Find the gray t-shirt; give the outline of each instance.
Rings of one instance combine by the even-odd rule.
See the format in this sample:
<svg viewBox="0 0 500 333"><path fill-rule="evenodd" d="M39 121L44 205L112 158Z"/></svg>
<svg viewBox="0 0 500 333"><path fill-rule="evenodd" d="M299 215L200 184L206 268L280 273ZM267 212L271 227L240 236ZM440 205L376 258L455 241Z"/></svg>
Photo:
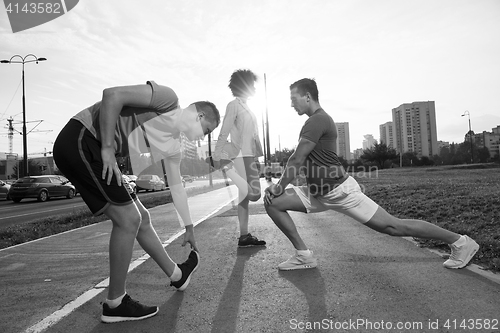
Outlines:
<svg viewBox="0 0 500 333"><path fill-rule="evenodd" d="M300 132L300 138L304 138L312 142L316 143L315 147L308 156L305 163L305 170L307 182L310 189L311 194L316 195L326 194L338 184L340 179L344 176L345 172L336 152L337 134L336 126L333 120L324 110L320 108L306 121Z"/></svg>
<svg viewBox="0 0 500 333"><path fill-rule="evenodd" d="M152 87L152 96L150 104L147 108L133 107L126 106L122 110L119 116L115 130L115 150L117 156L128 156L135 153L143 153L148 152L147 147L144 147L143 142L138 143L138 137L144 136L140 128L145 130L147 134L147 138L151 146L156 145L156 152L169 150L168 155L172 155L172 148L173 142L167 145L166 141L173 139L178 142L180 132L172 126L173 120L177 115L179 108L179 101L177 96L171 88L159 85L152 81L146 83ZM72 118L80 121L100 142L100 131L99 116L101 109L101 101L81 111ZM144 141L143 137L140 141Z"/></svg>

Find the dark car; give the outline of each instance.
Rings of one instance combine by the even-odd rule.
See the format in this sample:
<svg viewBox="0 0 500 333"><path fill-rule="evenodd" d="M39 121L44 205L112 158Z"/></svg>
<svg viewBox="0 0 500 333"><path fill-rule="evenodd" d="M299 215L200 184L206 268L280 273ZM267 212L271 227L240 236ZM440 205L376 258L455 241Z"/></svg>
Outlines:
<svg viewBox="0 0 500 333"><path fill-rule="evenodd" d="M189 175L182 175L182 179L185 183L186 182L192 183L194 181L194 177L193 177Z"/></svg>
<svg viewBox="0 0 500 333"><path fill-rule="evenodd" d="M10 200L9 194L8 193L10 189L11 185L1 180L0 181L0 199L3 198L7 200Z"/></svg>
<svg viewBox="0 0 500 333"><path fill-rule="evenodd" d="M135 182L137 186L137 193L141 190L150 191L155 191L157 190L162 191L166 189L166 185L164 181L160 179L161 178L157 175L140 175Z"/></svg>
<svg viewBox="0 0 500 333"><path fill-rule="evenodd" d="M44 202L53 197L66 197L70 199L74 197L76 193L76 189L65 177L57 175L45 175L41 176L30 176L21 178L12 185L9 191L9 197L15 202L19 202L25 198L35 198L39 201Z"/></svg>

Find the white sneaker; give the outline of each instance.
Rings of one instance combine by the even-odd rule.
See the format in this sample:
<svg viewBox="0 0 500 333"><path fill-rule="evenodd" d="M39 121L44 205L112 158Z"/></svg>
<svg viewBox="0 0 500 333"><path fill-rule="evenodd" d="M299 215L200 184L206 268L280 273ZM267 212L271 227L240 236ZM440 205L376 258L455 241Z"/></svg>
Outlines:
<svg viewBox="0 0 500 333"><path fill-rule="evenodd" d="M297 253L286 261L278 265L278 269L280 270L284 270L288 271L289 270L306 269L313 268L317 267L317 262L316 258L313 257L313 252L311 251L310 255L306 256L297 254Z"/></svg>
<svg viewBox="0 0 500 333"><path fill-rule="evenodd" d="M451 250L450 258L444 262L443 266L447 268L456 269L462 268L466 266L478 250L479 246L474 240L464 234L462 237L465 237L466 242L461 246L457 246L452 244L448 244Z"/></svg>

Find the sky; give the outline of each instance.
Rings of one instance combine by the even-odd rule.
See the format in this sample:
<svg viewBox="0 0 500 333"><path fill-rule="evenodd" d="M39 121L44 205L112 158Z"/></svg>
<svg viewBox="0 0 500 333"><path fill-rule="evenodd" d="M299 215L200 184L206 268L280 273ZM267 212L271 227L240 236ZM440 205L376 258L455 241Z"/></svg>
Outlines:
<svg viewBox="0 0 500 333"><path fill-rule="evenodd" d="M227 84L231 73L237 69L250 69L258 75L257 94L249 103L259 120L268 110L271 150L296 147L300 130L307 116L298 116L290 106L289 85L302 78L314 78L318 85L321 106L338 122L349 122L351 151L362 147L363 136L370 133L379 140L379 125L392 120L392 109L404 103L435 100L438 141L463 142L468 128L467 116L461 117L468 110L474 132L490 131L500 123L500 1L496 0L267 0L185 0L181 1L163 0L136 1L124 0L81 0L74 9L55 20L22 32L12 33L5 8L0 6L0 59L8 59L14 55L44 57L48 61L25 64L26 109L29 155L51 150L58 133L73 115L101 99L103 89L112 86L140 84L150 80L172 87L180 98L181 108L199 100L214 101L223 116L232 96ZM16 130L22 131L22 64L0 64L0 152L8 152L7 119L13 117ZM12 150L22 156L22 135L15 133ZM39 119L44 121L33 129ZM220 127L213 134L218 135Z"/></svg>

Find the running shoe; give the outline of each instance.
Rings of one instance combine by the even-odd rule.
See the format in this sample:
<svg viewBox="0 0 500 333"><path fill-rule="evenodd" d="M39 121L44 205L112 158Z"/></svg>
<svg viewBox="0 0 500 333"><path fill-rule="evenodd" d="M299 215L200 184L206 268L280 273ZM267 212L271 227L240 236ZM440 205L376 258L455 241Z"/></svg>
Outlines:
<svg viewBox="0 0 500 333"><path fill-rule="evenodd" d="M131 321L140 320L144 319L149 318L157 314L159 310L157 306L146 306L134 300L127 294L123 298L121 303L118 307L114 308L110 308L107 303L103 303L103 312L101 317L101 321L105 323L113 323L125 321Z"/></svg>
<svg viewBox="0 0 500 333"><path fill-rule="evenodd" d="M443 263L444 267L453 269L457 269L465 267L467 265L478 250L479 246L475 241L468 236L464 235L466 241L464 245L460 246L452 245L454 244L449 244L451 251L450 258Z"/></svg>
<svg viewBox="0 0 500 333"><path fill-rule="evenodd" d="M191 276L195 272L199 265L199 255L196 251L192 250L187 260L183 263L178 265L179 268L182 272L182 278L178 281L172 281L170 285L175 287L179 291L184 291L187 287L190 281Z"/></svg>
<svg viewBox="0 0 500 333"><path fill-rule="evenodd" d="M247 235L241 236L239 238L238 243L238 247L247 247L262 246L266 246L266 242L262 240L260 240L256 237L248 233Z"/></svg>
<svg viewBox="0 0 500 333"><path fill-rule="evenodd" d="M290 270L306 269L313 268L317 267L317 259L313 257L313 252L311 251L310 255L306 256L304 255L300 255L297 253L291 257L286 261L278 265L278 269L287 271Z"/></svg>

